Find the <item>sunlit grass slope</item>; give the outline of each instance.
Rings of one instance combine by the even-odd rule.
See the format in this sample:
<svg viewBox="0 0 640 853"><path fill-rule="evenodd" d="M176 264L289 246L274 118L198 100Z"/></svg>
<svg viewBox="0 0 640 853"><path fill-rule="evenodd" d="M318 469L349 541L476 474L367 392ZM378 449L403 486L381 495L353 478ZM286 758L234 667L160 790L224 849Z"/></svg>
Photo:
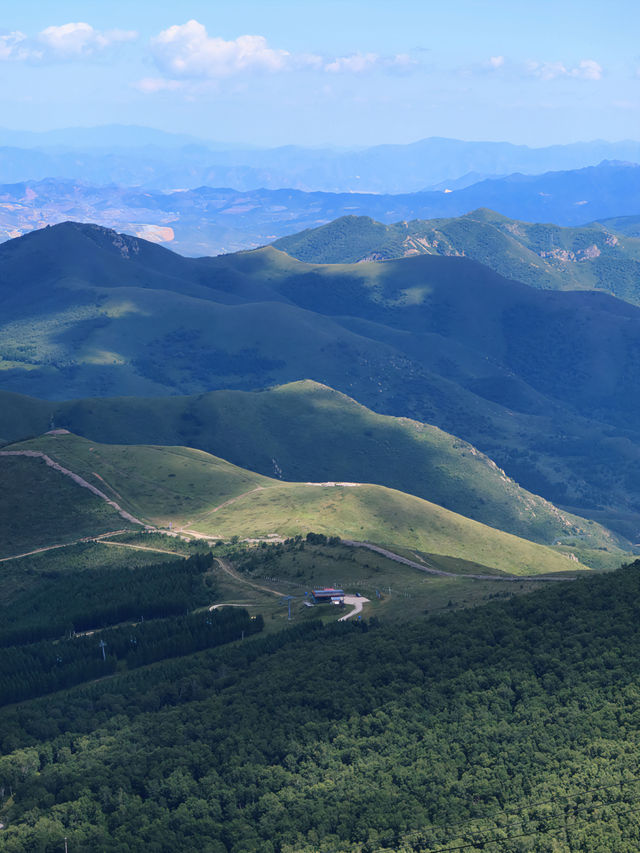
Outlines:
<svg viewBox="0 0 640 853"><path fill-rule="evenodd" d="M585 568L580 564L550 549L502 532L463 517L421 499L382 486L285 483L248 472L201 451L182 448L101 445L70 435L46 436L15 446L11 449L39 449L111 494L127 509L154 524L184 529L212 537L242 537L288 536L313 531L457 557L516 574L557 572Z"/></svg>
<svg viewBox="0 0 640 853"><path fill-rule="evenodd" d="M45 436L19 444L11 445L9 449L38 449L99 488L130 513L155 524L184 523L193 516L235 497L259 485L272 483L269 479L237 467L202 451L181 447L170 447L103 445L67 433L67 435Z"/></svg>
<svg viewBox="0 0 640 853"><path fill-rule="evenodd" d="M598 524L567 513L520 487L483 454L469 444L433 426L409 419L379 415L329 387L307 380L258 392L222 390L191 397L137 398L94 398L55 404L0 393L0 433L16 435L16 423L29 434L49 419L77 434L108 443L183 445L199 448L252 471L290 481L344 480L379 484L415 495L488 525L545 544L560 542L595 548L617 548L618 540Z"/></svg>

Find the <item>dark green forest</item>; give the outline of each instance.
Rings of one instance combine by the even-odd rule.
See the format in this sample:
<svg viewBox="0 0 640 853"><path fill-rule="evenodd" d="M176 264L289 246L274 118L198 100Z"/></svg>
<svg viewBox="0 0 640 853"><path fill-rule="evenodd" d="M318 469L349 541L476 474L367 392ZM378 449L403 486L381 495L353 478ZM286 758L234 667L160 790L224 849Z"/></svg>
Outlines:
<svg viewBox="0 0 640 853"><path fill-rule="evenodd" d="M198 554L185 559L179 557L172 561L146 567L144 571L133 571L127 567L97 570L86 573L62 574L53 570L40 579L36 590L29 589L11 601L11 606L2 613L2 625L0 629L0 647L27 643L49 638L56 639L134 618L139 620L181 614L196 607L211 603L215 598L215 583L212 576L208 576L204 584L202 574L212 566L212 554Z"/></svg>
<svg viewBox="0 0 640 853"><path fill-rule="evenodd" d="M115 673L112 677L0 710L2 823L0 850L59 851L66 835L70 851L260 851L278 853L405 851L637 851L640 837L640 561L611 574L587 577L526 596L398 626L369 622L323 625L314 620L268 636L258 636L145 667Z"/></svg>

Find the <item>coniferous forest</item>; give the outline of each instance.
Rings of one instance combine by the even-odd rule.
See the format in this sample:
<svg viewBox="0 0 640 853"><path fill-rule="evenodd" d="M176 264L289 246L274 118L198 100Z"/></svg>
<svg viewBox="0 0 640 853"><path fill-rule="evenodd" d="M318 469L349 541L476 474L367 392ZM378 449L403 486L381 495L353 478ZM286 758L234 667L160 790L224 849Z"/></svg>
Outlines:
<svg viewBox="0 0 640 853"><path fill-rule="evenodd" d="M7 826L0 837L4 851L57 851L66 835L70 850L141 851L361 851L513 850L636 851L640 820L640 633L639 628L640 562L614 572L549 587L534 594L408 624L308 622L271 635L253 637L139 669L116 672L111 677L2 709L0 783Z"/></svg>

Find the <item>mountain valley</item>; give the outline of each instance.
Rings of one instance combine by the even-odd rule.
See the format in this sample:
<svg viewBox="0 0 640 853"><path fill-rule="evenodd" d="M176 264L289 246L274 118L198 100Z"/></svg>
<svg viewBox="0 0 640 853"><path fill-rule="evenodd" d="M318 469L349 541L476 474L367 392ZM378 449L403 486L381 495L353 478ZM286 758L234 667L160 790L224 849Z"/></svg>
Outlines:
<svg viewBox="0 0 640 853"><path fill-rule="evenodd" d="M640 151L638 112L640 6L624 0L577 4L316 2L26 2L3 4L0 53L0 853L638 853L640 846Z"/></svg>
<svg viewBox="0 0 640 853"><path fill-rule="evenodd" d="M478 833L498 844L515 808L551 846L561 814L581 814L579 789L601 773L588 762L607 731L617 756L636 742L606 720L613 711L623 723L632 708L640 515L638 402L640 318L638 275L640 252L633 216L577 227L535 224L480 209L456 218L386 224L353 215L282 238L272 246L213 257L186 257L152 241L93 224L63 221L0 244L0 617L0 741L6 754L0 761L0 847L12 853L38 848L53 853L65 839L88 850L125 850L127 833L156 849L276 852L270 838L279 836L281 853L339 850L378 851L476 847ZM635 838L621 805L632 765L608 757L599 760L615 798L591 799L589 808L616 807L616 833ZM483 763L444 749L462 730L470 756L499 743L505 766L528 777L508 784L470 771ZM321 822L336 804L322 786L308 785L309 773L349 790L367 824L343 808L339 825ZM443 800L427 814L413 798L435 803L431 783L401 756L420 753L432 766L446 750L438 775ZM391 774L378 811L370 805L369 775ZM544 829L536 802L550 789L563 794ZM285 819L298 791L314 814L313 824ZM124 747L128 739L149 749L142 775ZM463 809L467 790L450 774L464 766L477 802ZM117 804L104 781L105 759L120 784ZM530 758L543 741L552 766L543 772ZM595 823L583 820L573 832L592 846ZM194 757L205 754L216 766L215 786ZM80 744L88 782L82 782L71 759ZM239 805L238 767L254 779ZM162 739L186 728L188 733L168 755ZM506 729L518 747L504 759ZM191 820L192 846L177 837ZM570 781L557 770L570 755ZM582 712L596 696L600 711Z"/></svg>

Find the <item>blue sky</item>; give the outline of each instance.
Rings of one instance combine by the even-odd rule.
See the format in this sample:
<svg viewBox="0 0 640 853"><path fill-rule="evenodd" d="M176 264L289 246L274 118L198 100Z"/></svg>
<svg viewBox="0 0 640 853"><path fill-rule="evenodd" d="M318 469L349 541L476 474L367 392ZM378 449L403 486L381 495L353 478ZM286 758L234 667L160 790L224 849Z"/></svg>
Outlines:
<svg viewBox="0 0 640 853"><path fill-rule="evenodd" d="M141 124L221 141L258 144L357 145L412 141L429 136L500 140L540 145L598 138L640 138L640 6L631 0L504 2L405 0L323 0L252 2L217 0L176 3L165 0L95 0L91 2L24 0L3 5L0 17L0 123L5 127L34 130L113 123Z"/></svg>

